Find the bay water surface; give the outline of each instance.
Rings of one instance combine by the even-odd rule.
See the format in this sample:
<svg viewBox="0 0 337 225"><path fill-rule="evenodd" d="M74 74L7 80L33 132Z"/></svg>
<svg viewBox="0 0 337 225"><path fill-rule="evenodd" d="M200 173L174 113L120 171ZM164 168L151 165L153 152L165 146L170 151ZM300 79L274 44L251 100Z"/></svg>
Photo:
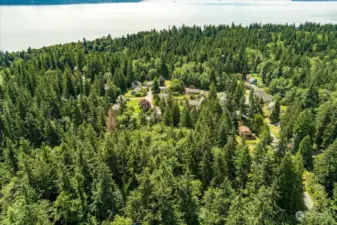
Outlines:
<svg viewBox="0 0 337 225"><path fill-rule="evenodd" d="M177 1L154 0L133 3L83 4L61 5L50 5L42 6L38 5L20 6L0 6L0 49L4 51L14 51L25 50L29 47L36 48L62 43L75 42L84 38L91 40L109 34L114 37L119 37L126 34L155 29L165 29L173 25L180 26L184 24L190 26L195 25L202 26L212 24L216 25L232 23L246 25L253 23L265 23L297 24L309 22L337 24L337 2L304 2L282 1L240 1L187 0Z"/></svg>

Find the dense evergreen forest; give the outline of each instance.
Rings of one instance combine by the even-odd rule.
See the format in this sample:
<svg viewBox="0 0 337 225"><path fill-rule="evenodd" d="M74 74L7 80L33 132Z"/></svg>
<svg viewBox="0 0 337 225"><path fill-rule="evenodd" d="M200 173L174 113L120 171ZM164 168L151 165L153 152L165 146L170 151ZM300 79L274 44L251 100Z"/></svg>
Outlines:
<svg viewBox="0 0 337 225"><path fill-rule="evenodd" d="M0 189L0 224L9 225L89 224L118 225L176 225L269 225L287 224L328 225L336 224L337 213L337 26L306 23L297 27L293 25L265 25L253 24L247 27L237 26L173 27L169 30L144 32L114 39L109 36L94 40L35 49L14 53L0 52ZM279 141L275 145L266 117L266 104L246 87L247 74L255 74L264 88L276 100L269 119L280 128ZM128 93L134 82L152 81L153 104L145 99L139 102L140 112L128 103L128 99L119 97ZM184 94L185 86L208 91L200 106L191 105ZM238 129L242 125L249 126L258 140L252 149L245 138L239 136ZM309 193L314 202L313 209L307 210L303 198L304 190ZM171 80L167 95L161 95L158 87ZM306 213L298 218L298 211ZM224 93L225 98L220 98L218 93ZM117 103L118 110L112 110Z"/></svg>

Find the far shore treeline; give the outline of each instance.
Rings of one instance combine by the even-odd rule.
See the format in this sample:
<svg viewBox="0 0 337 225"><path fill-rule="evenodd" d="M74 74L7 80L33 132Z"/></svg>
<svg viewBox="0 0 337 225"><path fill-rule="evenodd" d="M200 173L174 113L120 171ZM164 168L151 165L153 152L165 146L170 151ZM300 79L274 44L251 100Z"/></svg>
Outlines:
<svg viewBox="0 0 337 225"><path fill-rule="evenodd" d="M0 6L3 5L57 5L76 4L85 4L104 3L119 3L136 2L140 2L143 0L4 0L0 1Z"/></svg>

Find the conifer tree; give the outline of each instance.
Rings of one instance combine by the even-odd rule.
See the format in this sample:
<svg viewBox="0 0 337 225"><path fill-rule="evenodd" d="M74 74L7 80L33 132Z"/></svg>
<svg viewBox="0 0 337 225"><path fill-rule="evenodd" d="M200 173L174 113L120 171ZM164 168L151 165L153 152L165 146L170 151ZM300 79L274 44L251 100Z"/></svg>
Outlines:
<svg viewBox="0 0 337 225"><path fill-rule="evenodd" d="M186 105L183 109L182 114L180 120L180 127L192 128L193 124L192 123L192 119L190 113L190 112L187 106Z"/></svg>
<svg viewBox="0 0 337 225"><path fill-rule="evenodd" d="M159 94L160 92L160 88L159 84L158 77L155 77L153 81L152 92L155 94Z"/></svg>
<svg viewBox="0 0 337 225"><path fill-rule="evenodd" d="M309 170L311 170L313 166L313 162L312 155L313 155L312 150L312 142L310 136L305 136L301 142L300 141L299 147L299 151L303 158L305 168Z"/></svg>
<svg viewBox="0 0 337 225"><path fill-rule="evenodd" d="M279 122L280 120L280 104L278 100L276 100L270 116L270 119L273 124L275 124Z"/></svg>

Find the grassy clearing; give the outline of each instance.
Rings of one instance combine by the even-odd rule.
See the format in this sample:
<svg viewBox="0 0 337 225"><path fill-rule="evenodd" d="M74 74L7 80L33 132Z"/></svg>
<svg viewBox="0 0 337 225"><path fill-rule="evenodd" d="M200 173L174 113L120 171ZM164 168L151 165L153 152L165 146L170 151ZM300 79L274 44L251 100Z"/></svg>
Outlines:
<svg viewBox="0 0 337 225"><path fill-rule="evenodd" d="M257 136L255 140L245 140L245 142L248 147L250 151L250 154L254 154L253 153L255 149L255 147L260 141L260 140ZM236 135L236 140L240 145L242 142L242 138L238 135Z"/></svg>
<svg viewBox="0 0 337 225"><path fill-rule="evenodd" d="M270 129L273 134L274 134L277 139L280 139L281 138L280 133L281 130L280 127L275 126L271 124L270 125Z"/></svg>
<svg viewBox="0 0 337 225"><path fill-rule="evenodd" d="M142 98L131 98L130 101L127 101L127 105L128 107L132 107L136 110L135 111L134 110L135 114L139 114L141 111L140 106L139 108L139 103Z"/></svg>
<svg viewBox="0 0 337 225"><path fill-rule="evenodd" d="M260 141L260 140L257 136L255 140L246 140L246 143L248 146L251 154L253 154L254 151L256 146Z"/></svg>
<svg viewBox="0 0 337 225"><path fill-rule="evenodd" d="M269 117L270 115L270 113L268 109L268 106L264 106L262 109L263 111L263 115Z"/></svg>
<svg viewBox="0 0 337 225"><path fill-rule="evenodd" d="M280 106L281 112L286 112L288 106L282 105Z"/></svg>
<svg viewBox="0 0 337 225"><path fill-rule="evenodd" d="M132 90L128 90L128 91L125 95L126 98L132 98L135 96L131 95Z"/></svg>
<svg viewBox="0 0 337 225"><path fill-rule="evenodd" d="M171 80L165 80L165 85L166 87L170 87L171 83Z"/></svg>

